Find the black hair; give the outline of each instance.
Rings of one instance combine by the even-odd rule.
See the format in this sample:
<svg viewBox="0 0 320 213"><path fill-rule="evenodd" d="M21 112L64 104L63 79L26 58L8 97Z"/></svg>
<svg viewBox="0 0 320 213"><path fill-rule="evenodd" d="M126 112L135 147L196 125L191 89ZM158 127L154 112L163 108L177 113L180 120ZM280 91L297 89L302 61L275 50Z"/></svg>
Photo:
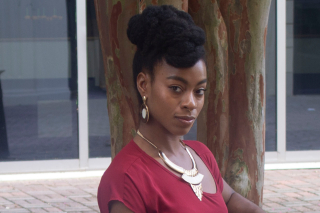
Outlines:
<svg viewBox="0 0 320 213"><path fill-rule="evenodd" d="M128 24L127 35L130 41L138 47L133 60L133 74L135 85L138 74L145 68L153 80L153 72L154 66L164 60L170 65L177 68L185 68L192 67L195 63L201 59L205 60L205 51L203 46L205 42L205 33L200 27L196 26L190 15L171 6L167 5L160 6L149 6L140 14L131 17Z"/></svg>

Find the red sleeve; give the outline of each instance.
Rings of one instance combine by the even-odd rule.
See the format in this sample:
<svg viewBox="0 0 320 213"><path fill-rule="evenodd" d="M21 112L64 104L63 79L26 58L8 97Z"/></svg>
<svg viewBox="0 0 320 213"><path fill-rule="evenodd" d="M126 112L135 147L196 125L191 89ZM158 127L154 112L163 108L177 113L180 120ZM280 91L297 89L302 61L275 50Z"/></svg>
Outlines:
<svg viewBox="0 0 320 213"><path fill-rule="evenodd" d="M119 201L123 203L127 208L136 213L141 213L145 212L145 207L138 190L136 185L127 174L123 173L124 174L115 174L116 172L107 171L103 176L100 183L98 190L98 202L101 213L109 213L109 201Z"/></svg>

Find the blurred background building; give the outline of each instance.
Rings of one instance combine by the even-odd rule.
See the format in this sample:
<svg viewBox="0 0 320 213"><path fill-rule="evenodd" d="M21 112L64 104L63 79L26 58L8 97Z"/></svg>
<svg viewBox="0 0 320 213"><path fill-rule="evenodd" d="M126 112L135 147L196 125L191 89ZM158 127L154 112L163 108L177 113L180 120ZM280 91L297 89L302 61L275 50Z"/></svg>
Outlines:
<svg viewBox="0 0 320 213"><path fill-rule="evenodd" d="M103 63L98 30L93 0L0 0L0 174L23 172L68 171L73 170L104 169L110 164L110 137ZM270 13L267 40L266 65L266 163L289 163L320 162L320 2L316 0L273 0ZM186 139L196 139L196 123L185 138Z"/></svg>

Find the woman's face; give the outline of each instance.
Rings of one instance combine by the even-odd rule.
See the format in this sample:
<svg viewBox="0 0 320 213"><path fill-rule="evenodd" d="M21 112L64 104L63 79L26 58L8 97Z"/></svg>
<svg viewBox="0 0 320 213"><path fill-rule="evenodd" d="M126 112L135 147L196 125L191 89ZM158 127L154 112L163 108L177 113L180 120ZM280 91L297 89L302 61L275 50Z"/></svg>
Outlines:
<svg viewBox="0 0 320 213"><path fill-rule="evenodd" d="M147 89L147 103L150 113L150 118L149 122L163 128L173 135L183 135L187 134L198 116L204 104L204 92L206 88L207 76L205 63L200 59L193 67L187 68L176 68L168 64L164 61L158 64L154 69L154 79L152 83L148 84Z"/></svg>

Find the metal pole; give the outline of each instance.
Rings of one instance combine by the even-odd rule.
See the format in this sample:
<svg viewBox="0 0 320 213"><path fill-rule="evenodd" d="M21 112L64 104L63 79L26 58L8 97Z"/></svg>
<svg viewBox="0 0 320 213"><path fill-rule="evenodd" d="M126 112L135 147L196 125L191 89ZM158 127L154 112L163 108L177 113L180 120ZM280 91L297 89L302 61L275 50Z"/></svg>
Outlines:
<svg viewBox="0 0 320 213"><path fill-rule="evenodd" d="M0 158L5 158L9 156L9 150L7 136L6 126L4 110L3 101L2 89L1 82L1 78L0 79ZM1 76L1 75L4 71L5 70L0 70L0 78Z"/></svg>

